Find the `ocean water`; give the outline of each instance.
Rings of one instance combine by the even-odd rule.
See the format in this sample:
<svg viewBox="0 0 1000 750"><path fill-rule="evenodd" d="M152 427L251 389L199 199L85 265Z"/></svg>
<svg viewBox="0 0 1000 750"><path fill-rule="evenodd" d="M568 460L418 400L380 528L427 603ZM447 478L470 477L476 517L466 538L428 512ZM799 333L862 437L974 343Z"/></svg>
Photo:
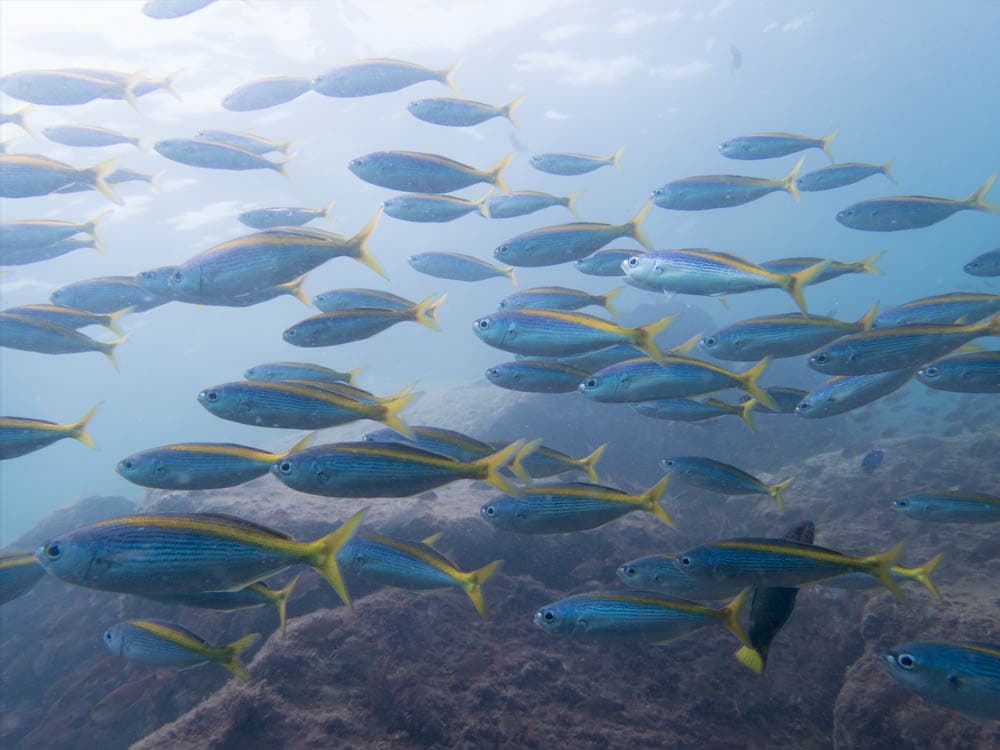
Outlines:
<svg viewBox="0 0 1000 750"><path fill-rule="evenodd" d="M892 162L896 185L878 176L844 188L792 198L782 191L738 208L693 212L652 209L642 229L656 248L704 247L736 253L754 262L802 254L853 262L883 251L879 275L849 275L806 290L809 311L855 321L876 299L884 307L947 291L999 292L996 280L965 275L962 265L1000 242L1000 217L966 211L926 229L888 233L857 232L834 221L837 212L856 201L887 195L968 196L1000 168L995 51L1000 5L993 3L819 2L599 2L595 0L510 0L506 2L221 0L183 18L156 21L141 14L142 2L6 1L0 4L0 76L27 69L86 67L164 75L177 71L180 102L161 91L140 98L137 111L121 100L35 109L28 117L33 130L64 123L101 125L152 141L229 128L293 143L286 178L269 171L231 172L186 166L129 146L95 149L68 148L3 126L14 153L39 153L80 166L119 156L121 166L159 175L160 192L141 182L116 186L125 203L115 207L95 192L1 201L2 221L41 218L83 221L112 208L99 230L106 252L85 249L42 263L8 268L0 279L0 307L46 302L52 290L76 280L176 264L220 242L252 232L235 218L252 207L334 205L331 218L308 225L351 236L395 193L363 182L346 169L349 160L372 151L396 149L438 153L484 169L514 152L504 178L511 188L582 194L577 203L582 220L623 223L643 207L654 188L689 175L728 173L779 178L792 168L801 154L760 161L733 161L719 155L718 143L751 132L782 131L820 136L839 131L831 146L838 161ZM49 513L85 495L118 495L138 502L146 492L115 473L115 462L133 452L177 441L235 442L275 451L290 447L300 433L241 425L214 417L195 400L200 389L241 378L245 368L267 361L310 361L343 370L364 367L362 386L382 395L413 385L446 405L448 393L484 385L484 369L514 357L476 339L471 324L515 289L505 278L469 283L430 278L411 269L405 259L418 251L454 251L493 261L492 249L520 232L573 220L562 208L513 219L489 220L473 215L445 224L416 224L382 216L368 245L390 280L344 258L331 261L307 275L308 295L340 287L373 287L416 299L447 291L439 333L406 323L364 341L323 349L298 349L282 341L282 330L313 313L288 296L242 310L171 303L122 320L129 339L118 348L119 372L98 354L55 356L0 349L0 413L69 423L102 401L90 428L96 452L70 439L0 465L0 546L18 538ZM405 105L416 98L453 95L434 81L379 96L336 99L309 92L291 102L255 112L226 112L219 102L235 86L267 75L315 76L337 65L367 57L397 57L438 69L459 62L453 78L466 97L499 105L523 95L515 127L501 117L472 128L443 128L411 117ZM885 435L941 435L954 423L975 419L987 449L967 489L996 493L1000 477L1000 433L996 397L933 393L913 382L896 401L816 426L817 434L841 433L837 446L860 458ZM523 398L503 437L537 437L584 452L614 436L606 461L608 474L634 487L656 481L656 466L632 464L630 434L651 435L655 426L624 407L600 411L574 395ZM672 346L698 331L761 314L794 312L790 299L777 289L728 297L728 309L709 297L663 297L627 287L616 304L630 323L646 323L677 310L682 316L662 340ZM622 146L621 166L571 178L542 174L528 164L529 155L551 150L608 155ZM558 284L600 293L619 285L620 279L591 278L565 266L517 269L519 289ZM811 388L824 380L798 357L775 364L764 384ZM780 439L755 438L727 430L742 455L768 456L776 474L793 467L773 452ZM682 426L670 430L670 451L705 441L703 428ZM829 451L796 425L798 458ZM547 417L532 424L530 403L566 414L565 424ZM816 149L805 152L804 173L829 163ZM442 406L437 423L447 427L468 422ZM711 442L716 458L726 459L727 438ZM479 199L489 186L477 185L457 194ZM24 104L3 95L5 113ZM578 408L594 417L581 424L572 414ZM871 548L891 546L878 534Z"/></svg>

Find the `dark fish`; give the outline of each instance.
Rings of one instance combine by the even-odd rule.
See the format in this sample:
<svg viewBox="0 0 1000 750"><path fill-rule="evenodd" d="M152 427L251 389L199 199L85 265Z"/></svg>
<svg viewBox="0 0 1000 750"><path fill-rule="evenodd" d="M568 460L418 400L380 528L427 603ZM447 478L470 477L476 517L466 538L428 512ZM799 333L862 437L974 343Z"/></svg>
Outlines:
<svg viewBox="0 0 1000 750"><path fill-rule="evenodd" d="M579 384L588 376L588 372L556 361L546 360L529 360L525 359L505 363L486 369L485 378L495 385L509 390L536 393L566 393L575 392Z"/></svg>
<svg viewBox="0 0 1000 750"><path fill-rule="evenodd" d="M144 15L157 20L164 20L182 17L203 9L217 0L146 0L141 9Z"/></svg>
<svg viewBox="0 0 1000 750"><path fill-rule="evenodd" d="M259 156L264 156L273 152L279 152L286 155L292 144L292 141L279 142L260 136L246 132L223 130L204 130L197 133L197 138L206 140L240 149Z"/></svg>
<svg viewBox="0 0 1000 750"><path fill-rule="evenodd" d="M914 300L883 311L877 316L872 325L873 329L908 325L953 325L961 323L973 323L1000 312L1000 295L986 293L954 292Z"/></svg>
<svg viewBox="0 0 1000 750"><path fill-rule="evenodd" d="M558 196L547 193L535 191L515 191L509 193L490 197L486 204L489 218L498 219L511 218L530 214L550 207L559 206L567 208L576 218L575 200L582 194L582 190L567 196Z"/></svg>
<svg viewBox="0 0 1000 750"><path fill-rule="evenodd" d="M1000 247L983 253L967 263L963 268L966 273L974 276L985 277L991 277L1000 276Z"/></svg>
<svg viewBox="0 0 1000 750"><path fill-rule="evenodd" d="M285 226L302 226L317 218L325 218L332 221L331 210L335 201L331 200L325 205L316 209L297 207L274 207L250 210L242 213L237 217L240 222L249 227L262 230Z"/></svg>
<svg viewBox="0 0 1000 750"><path fill-rule="evenodd" d="M489 218L486 201L492 191L488 191L480 200L473 201L449 195L425 194L410 193L390 198L382 203L383 212L396 219L419 223L443 223L452 221L474 212Z"/></svg>
<svg viewBox="0 0 1000 750"><path fill-rule="evenodd" d="M630 249L604 248L587 257L574 261L574 265L580 272L590 275L612 277L626 276L622 263L631 257L637 255L636 251Z"/></svg>
<svg viewBox="0 0 1000 750"><path fill-rule="evenodd" d="M153 292L141 285L136 278L125 276L110 276L94 278L72 283L55 290L50 296L51 301L55 304L97 314L110 314L129 308L134 312L142 312L164 304L172 298Z"/></svg>
<svg viewBox="0 0 1000 750"><path fill-rule="evenodd" d="M261 169L273 170L287 177L285 169L287 162L273 162L252 152L223 143L201 138L175 138L157 141L153 147L161 156L182 164L202 168L242 171Z"/></svg>
<svg viewBox="0 0 1000 750"><path fill-rule="evenodd" d="M95 126L64 125L46 127L42 131L43 135L49 140L66 146L95 148L123 144L128 144L140 149L144 148L140 138L126 135L106 128Z"/></svg>
<svg viewBox="0 0 1000 750"><path fill-rule="evenodd" d="M1000 497L983 494L941 492L925 492L907 496L893 501L893 508L907 517L917 520L944 523L994 523L1000 521Z"/></svg>
<svg viewBox="0 0 1000 750"><path fill-rule="evenodd" d="M62 439L69 437L77 440L90 448L96 448L86 430L87 425L101 404L93 406L80 420L64 425L42 420L14 417L0 417L0 460L14 458L36 451Z"/></svg>
<svg viewBox="0 0 1000 750"><path fill-rule="evenodd" d="M783 510L783 491L793 482L794 476L773 484L767 484L735 466L704 457L696 456L674 456L662 460L659 465L662 471L676 475L679 480L700 488L727 495L762 494L770 495L775 501L779 510Z"/></svg>
<svg viewBox="0 0 1000 750"><path fill-rule="evenodd" d="M466 254L443 252L425 252L407 257L408 264L420 273L444 279L466 281L479 281L497 277L506 277L516 285L515 269L511 267L500 267Z"/></svg>
<svg viewBox="0 0 1000 750"><path fill-rule="evenodd" d="M631 409L644 416L669 421L676 421L694 423L717 419L722 416L733 415L740 417L751 430L755 430L749 413L758 405L755 399L749 398L739 405L733 405L711 398L701 401L684 398L672 398L630 403Z"/></svg>
<svg viewBox="0 0 1000 750"><path fill-rule="evenodd" d="M760 267L772 272L780 274L790 274L803 271L820 263L825 263L821 271L804 284L810 286L828 281L846 274L862 274L881 275L882 273L874 264L883 257L884 251L855 262L845 262L817 257L792 257L776 259L759 263Z"/></svg>
<svg viewBox="0 0 1000 750"><path fill-rule="evenodd" d="M870 475L880 466L883 460L884 454L883 450L874 450L867 453L863 458L860 464L860 467L863 473Z"/></svg>
<svg viewBox="0 0 1000 750"><path fill-rule="evenodd" d="M3 313L25 317L33 318L68 328L77 329L94 325L105 327L119 336L124 335L117 325L117 321L124 315L131 311L127 309L104 315L96 314L57 305L38 304L36 305L26 305L5 309Z"/></svg>
<svg viewBox="0 0 1000 750"><path fill-rule="evenodd" d="M4 604L28 593L33 587L45 574L45 569L37 561L31 553L13 553L0 553L0 605Z"/></svg>
<svg viewBox="0 0 1000 750"><path fill-rule="evenodd" d="M1000 214L1000 208L986 201L986 196L996 178L994 174L976 191L966 199L960 200L921 196L906 196L878 198L857 203L837 213L836 220L849 228L866 231L888 232L928 227L964 210L972 210Z"/></svg>
<svg viewBox="0 0 1000 750"><path fill-rule="evenodd" d="M915 373L913 368L874 374L853 376L837 376L830 379L817 388L808 393L795 407L795 413L805 418L824 418L847 412L886 396L896 391L912 379Z"/></svg>
<svg viewBox="0 0 1000 750"><path fill-rule="evenodd" d="M511 470L525 483L529 485L532 479L552 476L572 471L584 472L595 483L599 481L595 467L607 447L606 443L599 446L587 456L576 458L542 444L540 440L525 444L512 463Z"/></svg>
<svg viewBox="0 0 1000 750"><path fill-rule="evenodd" d="M262 580L239 589L228 591L214 591L174 594L145 594L144 598L167 604L223 611L232 611L257 607L269 604L277 609L279 617L279 629L284 635L287 617L286 604L300 576L296 576L287 586L281 589L272 589Z"/></svg>
<svg viewBox="0 0 1000 750"><path fill-rule="evenodd" d="M576 310L593 305L603 307L616 318L618 314L611 302L625 287L619 287L604 294L594 294L564 287L539 287L516 292L502 299L498 304L498 309L525 309Z"/></svg>
<svg viewBox="0 0 1000 750"><path fill-rule="evenodd" d="M777 413L786 414L795 413L797 405L810 393L802 389L786 387L768 387L763 390L770 396L777 408L773 409L755 401L754 410L766 413ZM740 397L740 403L747 403L752 397L746 394Z"/></svg>
<svg viewBox="0 0 1000 750"><path fill-rule="evenodd" d="M114 203L121 205L123 201L112 190L105 179L116 167L118 159L112 159L87 168L79 169L45 156L34 154L2 154L0 158L0 197L11 198L21 198L48 195L72 184L83 184L91 186Z"/></svg>
<svg viewBox="0 0 1000 750"><path fill-rule="evenodd" d="M91 236L95 248L102 249L96 231L97 225L111 213L106 210L87 222L79 223L49 220L21 220L0 223L0 244L5 256L9 250L26 250L45 247L62 240L68 239L78 234L86 234Z"/></svg>
<svg viewBox="0 0 1000 750"><path fill-rule="evenodd" d="M405 438L396 431L386 428L364 434L364 441L379 443L403 443L462 462L473 462L491 455L500 449L506 447L506 442L495 446L476 439L457 431L429 426L419 426L411 428L413 438Z"/></svg>
<svg viewBox="0 0 1000 750"><path fill-rule="evenodd" d="M418 119L434 124L453 127L469 127L500 117L508 119L512 125L517 125L513 115L514 109L520 105L524 96L519 96L507 104L500 106L490 105L482 102L452 98L426 98L410 102L407 106L407 110Z"/></svg>

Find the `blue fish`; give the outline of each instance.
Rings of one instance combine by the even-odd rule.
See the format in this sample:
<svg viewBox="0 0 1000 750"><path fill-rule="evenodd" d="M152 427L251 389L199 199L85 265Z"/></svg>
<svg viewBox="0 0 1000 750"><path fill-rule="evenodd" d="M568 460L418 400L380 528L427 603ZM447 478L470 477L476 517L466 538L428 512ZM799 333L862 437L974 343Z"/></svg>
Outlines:
<svg viewBox="0 0 1000 750"><path fill-rule="evenodd" d="M0 197L9 198L21 198L48 195L70 185L81 184L91 186L114 203L121 205L124 201L114 193L106 181L106 177L116 168L117 160L112 159L87 168L78 169L69 165L41 155L25 154L0 154Z"/></svg>
<svg viewBox="0 0 1000 750"><path fill-rule="evenodd" d="M912 379L915 373L913 368L874 374L851 376L838 376L830 379L808 393L795 407L795 413L805 418L824 418L844 413L860 407L893 393Z"/></svg>
<svg viewBox="0 0 1000 750"><path fill-rule="evenodd" d="M162 140L155 143L153 147L159 154L173 161L194 167L240 171L262 169L273 170L287 177L285 166L287 162L276 163L268 160L249 151L226 144L200 138L176 138Z"/></svg>
<svg viewBox="0 0 1000 750"><path fill-rule="evenodd" d="M2 312L0 316L0 347L47 354L74 354L94 351L105 354L117 370L116 347L125 341L127 335L111 341L98 341L71 328L29 316L23 316Z"/></svg>
<svg viewBox="0 0 1000 750"><path fill-rule="evenodd" d="M31 553L13 553L0 553L0 605L4 604L28 593L45 574L45 569L37 561Z"/></svg>
<svg viewBox="0 0 1000 750"><path fill-rule="evenodd" d="M632 346L625 344L616 344L616 345L595 351L576 355L556 358L560 363L592 373L596 372L608 366L636 358L636 350Z"/></svg>
<svg viewBox="0 0 1000 750"><path fill-rule="evenodd" d="M411 428L412 438L407 438L390 429L383 429L364 434L364 441L380 443L403 443L462 462L473 462L491 455L507 446L506 442L495 446L476 439L457 431L429 426L418 426Z"/></svg>
<svg viewBox="0 0 1000 750"><path fill-rule="evenodd" d="M141 149L145 149L140 138L126 135L106 128L94 126L61 125L47 127L42 130L43 135L49 140L59 144L74 147L88 147L92 148L110 146L122 144L128 144Z"/></svg>
<svg viewBox="0 0 1000 750"><path fill-rule="evenodd" d="M153 19L164 20L182 17L203 9L217 0L146 0L142 8L143 14Z"/></svg>
<svg viewBox="0 0 1000 750"><path fill-rule="evenodd" d="M798 404L809 395L808 391L801 389L777 386L764 388L765 392L770 396L777 408L773 409L758 402L754 406L754 411L776 414L790 414L795 413ZM748 395L740 396L740 402L744 403L752 398Z"/></svg>
<svg viewBox="0 0 1000 750"><path fill-rule="evenodd" d="M564 287L540 287L516 292L500 300L497 307L502 310L527 309L576 310L593 305L603 307L615 317L619 316L611 301L621 292L624 287L619 287L605 294L594 294Z"/></svg>
<svg viewBox="0 0 1000 750"><path fill-rule="evenodd" d="M95 248L101 249L101 244L96 233L98 224L106 218L109 212L102 212L89 221L81 223L51 220L18 220L0 223L0 249L6 254L12 250L28 250L47 247L59 241L71 238L79 234L85 234L91 237Z"/></svg>
<svg viewBox="0 0 1000 750"><path fill-rule="evenodd" d="M140 79L138 75L122 80L93 75L91 71L67 69L63 70L38 70L20 71L0 77L0 91L13 98L39 105L62 106L84 104L100 98L124 98L136 107L134 90Z"/></svg>
<svg viewBox="0 0 1000 750"><path fill-rule="evenodd" d="M383 309L403 312L412 308L417 303L386 291L355 288L331 290L314 296L312 301L315 306L323 312L331 312L362 307Z"/></svg>
<svg viewBox="0 0 1000 750"><path fill-rule="evenodd" d="M799 177L796 182L798 189L806 192L823 191L851 185L878 174L883 175L892 182L896 183L890 171L893 162L891 160L880 165L861 163L848 163L832 164Z"/></svg>
<svg viewBox="0 0 1000 750"><path fill-rule="evenodd" d="M936 390L967 393L1000 393L1000 351L986 351L950 357L933 362L920 369L917 374L917 379L925 385Z"/></svg>
<svg viewBox="0 0 1000 750"><path fill-rule="evenodd" d="M893 508L904 515L915 520L943 523L979 523L988 524L1000 521L1000 497L983 494L940 492L928 492L910 495L893 501Z"/></svg>
<svg viewBox="0 0 1000 750"><path fill-rule="evenodd" d="M285 330L281 336L287 343L302 347L315 347L332 346L368 338L400 322L413 321L433 330L440 330L437 319L437 309L447 295L435 296L431 295L407 310L401 311L373 308L356 308L323 313L301 321Z"/></svg>
<svg viewBox="0 0 1000 750"><path fill-rule="evenodd" d="M794 476L773 484L767 484L735 466L704 457L696 456L673 456L661 460L659 466L663 472L676 475L679 480L700 488L726 495L766 494L772 497L781 511L784 507L783 492L793 482Z"/></svg>
<svg viewBox="0 0 1000 750"><path fill-rule="evenodd" d="M59 288L50 294L50 300L55 304L99 314L114 313L130 307L133 312L142 312L167 303L170 298L155 293L139 284L135 277L111 276L82 280Z"/></svg>
<svg viewBox="0 0 1000 750"><path fill-rule="evenodd" d="M439 155L404 151L383 151L368 154L351 160L348 165L349 170L364 181L377 186L394 190L417 193L448 193L480 183L490 183L506 193L507 188L502 176L504 170L513 158L513 154L508 155L490 168L481 170Z"/></svg>
<svg viewBox="0 0 1000 750"><path fill-rule="evenodd" d="M843 225L856 230L885 232L924 228L942 221L963 210L972 210L1000 214L1000 207L987 202L986 197L996 178L994 174L982 186L966 199L960 200L921 196L897 196L872 199L855 204L839 212L835 219Z"/></svg>
<svg viewBox="0 0 1000 750"><path fill-rule="evenodd" d="M881 464L884 456L884 452L880 450L874 450L867 453L863 458L860 464L860 467L863 473L871 475Z"/></svg>
<svg viewBox="0 0 1000 750"><path fill-rule="evenodd" d="M1 312L24 317L33 318L76 330L85 327L95 325L105 327L119 336L124 334L117 325L117 321L130 310L129 309L106 315L101 315L56 305L38 304L36 305L26 305L9 308Z"/></svg>
<svg viewBox="0 0 1000 750"><path fill-rule="evenodd" d="M607 447L606 443L599 446L588 455L581 458L575 458L555 449L541 444L541 440L535 440L524 445L511 463L511 470L526 484L530 484L532 479L548 477L574 471L585 473L594 484L599 481L595 466Z"/></svg>
<svg viewBox="0 0 1000 750"><path fill-rule="evenodd" d="M820 263L825 263L821 272L808 281L806 285L814 285L828 281L846 274L864 274L881 275L881 271L873 265L885 254L881 252L857 262L844 262L817 257L793 257L770 260L759 263L760 267L778 274L789 274L803 271Z"/></svg>
<svg viewBox="0 0 1000 750"><path fill-rule="evenodd" d="M260 136L245 132L222 130L204 130L198 132L194 137L230 146L249 152L258 156L264 156L273 152L277 152L287 155L292 145L293 141L279 142Z"/></svg>
<svg viewBox="0 0 1000 750"><path fill-rule="evenodd" d="M625 147L621 147L608 157L601 157L575 153L545 153L532 156L529 160L531 166L539 171L554 175L567 176L574 176L589 173L605 166L613 166L620 171L620 159Z"/></svg>
<svg viewBox="0 0 1000 750"><path fill-rule="evenodd" d="M566 393L575 392L580 382L588 376L589 372L555 361L525 359L505 363L486 369L485 378L495 385L509 390L534 393Z"/></svg>
<svg viewBox="0 0 1000 750"><path fill-rule="evenodd" d="M690 177L668 183L652 192L651 199L660 208L690 211L734 207L754 201L776 191L786 191L798 202L799 196L795 181L804 160L800 160L787 176L779 179L771 179L732 175L711 175Z"/></svg>
<svg viewBox="0 0 1000 750"><path fill-rule="evenodd" d="M238 220L245 225L255 229L264 230L279 227L297 227L302 226L318 218L324 218L332 222L331 210L335 201L331 200L323 206L317 209L297 207L275 207L255 209L238 214Z"/></svg>
<svg viewBox="0 0 1000 750"><path fill-rule="evenodd" d="M138 108L135 99L156 91L162 90L170 94L180 102L181 98L173 85L176 79L187 72L187 68L182 68L162 78L148 78L141 73L131 74L115 71L84 68L71 68L66 72L103 81L109 85L100 91L98 98L112 100L126 100L134 108Z"/></svg>
<svg viewBox="0 0 1000 750"><path fill-rule="evenodd" d="M500 267L466 254L442 252L426 252L409 256L407 260L410 266L421 273L438 278L465 281L479 281L497 277L506 277L516 285L515 269L511 267Z"/></svg>
<svg viewBox="0 0 1000 750"><path fill-rule="evenodd" d="M40 262L62 256L77 250L96 247L93 239L84 239L70 238L61 240L45 246L22 249L10 249L0 246L0 266L11 266L26 265Z"/></svg>
<svg viewBox="0 0 1000 750"><path fill-rule="evenodd" d="M34 105L28 104L23 107L13 112L4 112L0 111L0 125L7 124L12 124L22 129L25 133L34 138L35 134L29 126L27 122L27 116L34 110ZM5 142L9 144L10 140Z"/></svg>
<svg viewBox="0 0 1000 750"><path fill-rule="evenodd" d="M656 590L672 596L697 600L712 600L729 599L739 594L743 587L724 583L715 583L694 578L674 564L675 556L661 554L642 557L625 563L618 567L616 573L620 581L630 588L651 591Z"/></svg>
<svg viewBox="0 0 1000 750"><path fill-rule="evenodd" d="M322 383L335 383L342 382L351 384L360 373L360 369L342 372L311 363L277 362L263 364L252 367L245 371L244 376L248 381L261 381L276 382L292 380L307 380Z"/></svg>
<svg viewBox="0 0 1000 750"><path fill-rule="evenodd" d="M963 266L964 271L969 275L983 277L991 277L1000 276L1000 247L984 252Z"/></svg>
<svg viewBox="0 0 1000 750"><path fill-rule="evenodd" d="M424 81L439 81L458 93L458 91L451 79L451 75L459 64L456 63L447 68L436 70L404 61L384 58L375 58L356 61L330 70L314 79L312 87L316 92L328 97L354 97L367 96L396 91Z"/></svg>
<svg viewBox="0 0 1000 750"><path fill-rule="evenodd" d="M476 101L451 98L427 98L410 102L407 106L408 111L417 118L433 124L454 127L465 127L477 125L488 120L500 117L508 119L512 125L517 125L512 112L524 99L520 96L503 106L495 106Z"/></svg>
<svg viewBox="0 0 1000 750"><path fill-rule="evenodd" d="M642 402L630 403L631 409L644 416L669 421L676 421L694 423L717 419L723 416L730 415L738 416L752 431L756 431L751 418L751 412L757 405L757 400L748 397L747 401L737 405L730 404L711 398L701 401L684 398L668 398Z"/></svg>
<svg viewBox="0 0 1000 750"><path fill-rule="evenodd" d="M289 584L281 589L272 589L262 580L239 589L228 591L216 591L164 594L149 593L142 597L170 605L176 605L222 611L232 611L259 607L265 605L275 606L279 616L279 630L284 635L287 616L286 608L287 602L300 576L295 576Z"/></svg>
<svg viewBox="0 0 1000 750"><path fill-rule="evenodd" d="M107 185L117 185L129 182L146 182L154 192L159 192L158 180L162 173L152 174L147 174L126 168L119 168L114 170L104 178ZM72 183L52 192L55 194L65 194L83 192L97 189L93 184L83 183Z"/></svg>
<svg viewBox="0 0 1000 750"><path fill-rule="evenodd" d="M575 204L576 199L583 193L579 191L566 196L558 196L543 192L533 191L515 191L509 193L491 197L487 203L488 216L493 219L511 218L531 214L546 208L558 206L567 208L574 217L578 216Z"/></svg>
<svg viewBox="0 0 1000 750"><path fill-rule="evenodd" d="M816 138L789 133L777 132L759 133L735 138L722 142L717 149L726 158L745 160L754 160L775 158L789 155L813 148L821 149L833 163L834 159L829 144L837 137L837 130L824 137Z"/></svg>
<svg viewBox="0 0 1000 750"><path fill-rule="evenodd" d="M222 107L227 110L240 112L262 110L292 101L312 89L312 82L307 78L288 76L272 76L242 84L225 96L222 102Z"/></svg>
<svg viewBox="0 0 1000 750"><path fill-rule="evenodd" d="M983 293L961 292L954 292L914 300L883 311L874 320L871 328L883 328L910 325L952 325L960 323L972 323L1000 312L1000 295Z"/></svg>
<svg viewBox="0 0 1000 750"><path fill-rule="evenodd" d="M400 220L422 223L440 223L449 222L475 212L488 218L489 214L486 203L491 191L476 202L448 195L420 194L405 194L388 199L381 205L385 214Z"/></svg>
<svg viewBox="0 0 1000 750"><path fill-rule="evenodd" d="M590 256L574 261L574 266L582 273L595 276L610 277L620 277L626 275L622 264L631 257L637 255L636 251L629 249L607 248L599 250Z"/></svg>

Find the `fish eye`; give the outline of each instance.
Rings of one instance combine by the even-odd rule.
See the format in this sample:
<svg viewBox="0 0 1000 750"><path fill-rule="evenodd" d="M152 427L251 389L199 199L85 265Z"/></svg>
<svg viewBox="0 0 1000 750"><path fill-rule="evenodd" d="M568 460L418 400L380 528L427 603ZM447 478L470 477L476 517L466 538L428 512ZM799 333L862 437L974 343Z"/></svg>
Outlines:
<svg viewBox="0 0 1000 750"><path fill-rule="evenodd" d="M550 622L555 619L555 614L550 610L544 610L542 613L542 619Z"/></svg>
<svg viewBox="0 0 1000 750"><path fill-rule="evenodd" d="M682 565L688 567L692 564L691 558L686 556L679 558Z"/></svg>
<svg viewBox="0 0 1000 750"><path fill-rule="evenodd" d="M123 464L124 468L130 470L134 468L134 462L131 460L127 460L123 462Z"/></svg>
<svg viewBox="0 0 1000 750"><path fill-rule="evenodd" d="M632 268L636 267L639 263L639 259L636 257L630 257L627 261L627 265Z"/></svg>
<svg viewBox="0 0 1000 750"><path fill-rule="evenodd" d="M623 569L624 574L629 577L634 577L637 573L637 569L633 566L625 566Z"/></svg>
<svg viewBox="0 0 1000 750"><path fill-rule="evenodd" d="M829 359L828 355L824 353L824 354L815 355L813 358L813 361L820 364L826 363Z"/></svg>
<svg viewBox="0 0 1000 750"><path fill-rule="evenodd" d="M296 335L296 330L293 328L289 328L291 329L286 330L284 334L286 338L294 338Z"/></svg>
<svg viewBox="0 0 1000 750"><path fill-rule="evenodd" d="M292 471L292 463L286 460L280 463L278 467L279 472L286 475L290 474Z"/></svg>
<svg viewBox="0 0 1000 750"><path fill-rule="evenodd" d="M47 557L53 560L58 559L61 555L61 549L59 543L53 543L46 546L44 550Z"/></svg>
<svg viewBox="0 0 1000 750"><path fill-rule="evenodd" d="M108 630L104 632L103 636L104 640L110 643L112 640L112 631Z"/></svg>
<svg viewBox="0 0 1000 750"><path fill-rule="evenodd" d="M509 304L508 301L504 299L499 302L498 305L501 309L505 307Z"/></svg>
<svg viewBox="0 0 1000 750"><path fill-rule="evenodd" d="M213 390L209 390L204 392L204 396L206 401L215 403L218 400L219 396L218 392Z"/></svg>
<svg viewBox="0 0 1000 750"><path fill-rule="evenodd" d="M708 347L714 347L717 343L717 339L714 337L709 337L703 340L704 345Z"/></svg>
<svg viewBox="0 0 1000 750"><path fill-rule="evenodd" d="M504 255L508 253L509 249L508 245L502 245L498 247L496 252L501 255Z"/></svg>
<svg viewBox="0 0 1000 750"><path fill-rule="evenodd" d="M171 275L172 280L176 282L182 281L183 277L183 272L179 271L174 271Z"/></svg>
<svg viewBox="0 0 1000 750"><path fill-rule="evenodd" d="M843 211L844 216L853 216L856 214L856 210L852 208L848 208Z"/></svg>
<svg viewBox="0 0 1000 750"><path fill-rule="evenodd" d="M495 506L491 505L487 505L484 510L485 514L489 517L493 517L496 515L496 511Z"/></svg>
<svg viewBox="0 0 1000 750"><path fill-rule="evenodd" d="M598 384L597 378L589 378L585 383L585 387L591 389L596 388Z"/></svg>
<svg viewBox="0 0 1000 750"><path fill-rule="evenodd" d="M476 324L481 330L485 330L489 328L490 324L490 320L487 318L478 320Z"/></svg>
<svg viewBox="0 0 1000 750"><path fill-rule="evenodd" d="M500 373L498 368L489 368L486 373L488 377L494 378L498 377Z"/></svg>
<svg viewBox="0 0 1000 750"><path fill-rule="evenodd" d="M925 376L933 378L937 376L939 372L938 367L933 366L925 368L922 372Z"/></svg>
<svg viewBox="0 0 1000 750"><path fill-rule="evenodd" d="M897 656L896 660L898 665L904 669L909 670L916 666L916 660L911 655L903 653Z"/></svg>
<svg viewBox="0 0 1000 750"><path fill-rule="evenodd" d="M662 462L664 466L674 466L676 462L672 459L664 459Z"/></svg>
<svg viewBox="0 0 1000 750"><path fill-rule="evenodd" d="M811 403L804 401L796 405L796 411L803 412L809 410L811 407Z"/></svg>
<svg viewBox="0 0 1000 750"><path fill-rule="evenodd" d="M909 501L905 499L899 499L894 502L895 507L900 508L905 508L909 507Z"/></svg>

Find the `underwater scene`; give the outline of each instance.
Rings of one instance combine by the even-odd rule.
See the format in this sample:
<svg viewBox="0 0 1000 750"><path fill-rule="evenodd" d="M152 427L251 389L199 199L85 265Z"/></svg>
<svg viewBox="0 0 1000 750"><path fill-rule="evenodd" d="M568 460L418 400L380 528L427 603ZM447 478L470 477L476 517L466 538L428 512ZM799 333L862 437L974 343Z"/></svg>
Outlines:
<svg viewBox="0 0 1000 750"><path fill-rule="evenodd" d="M1000 206L995 3L825 2L702 0L1 0L0 26L0 748L553 748L940 750L1000 748Z"/></svg>

